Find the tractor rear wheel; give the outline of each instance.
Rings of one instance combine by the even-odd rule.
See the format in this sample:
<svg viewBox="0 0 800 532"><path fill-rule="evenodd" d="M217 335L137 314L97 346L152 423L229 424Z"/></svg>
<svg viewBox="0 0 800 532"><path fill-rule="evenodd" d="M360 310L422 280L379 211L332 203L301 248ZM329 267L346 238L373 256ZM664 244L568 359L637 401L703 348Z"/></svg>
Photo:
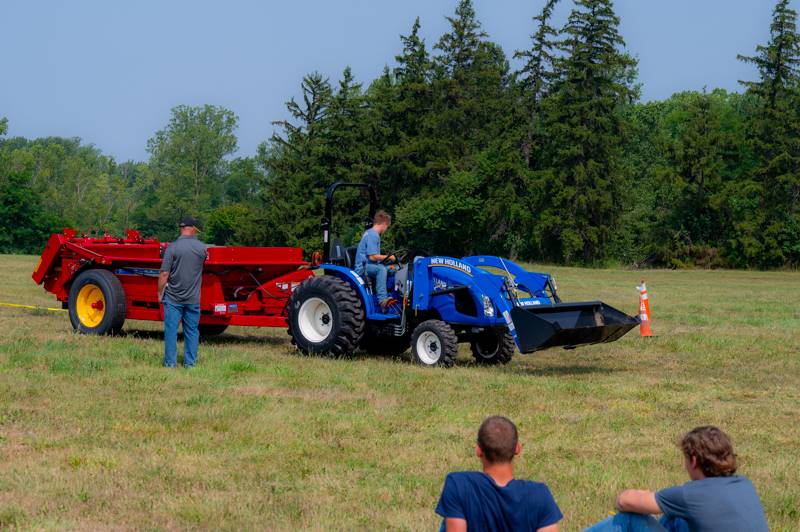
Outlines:
<svg viewBox="0 0 800 532"><path fill-rule="evenodd" d="M429 367L436 366L450 367L454 364L458 349L457 336L450 325L440 320L428 320L423 322L414 329L411 339L412 356L415 362L420 365Z"/></svg>
<svg viewBox="0 0 800 532"><path fill-rule="evenodd" d="M70 321L75 331L85 334L101 335L118 333L124 324L126 313L126 300L123 288L118 278L110 271L99 269L90 269L80 274L72 284L69 294L68 305Z"/></svg>
<svg viewBox="0 0 800 532"><path fill-rule="evenodd" d="M224 333L229 326L226 324L202 324L202 323L198 325L198 329L201 337L209 337L216 336L220 335Z"/></svg>
<svg viewBox="0 0 800 532"><path fill-rule="evenodd" d="M508 332L504 330L486 330L471 342L471 350L477 363L487 365L506 364L512 359L516 345L512 335Z"/></svg>
<svg viewBox="0 0 800 532"><path fill-rule="evenodd" d="M288 304L288 333L292 338L292 342L303 354L318 354L338 356L348 355L356 349L364 334L365 324L365 316L361 300L351 286L345 281L336 277L324 275L307 279L294 290Z"/></svg>

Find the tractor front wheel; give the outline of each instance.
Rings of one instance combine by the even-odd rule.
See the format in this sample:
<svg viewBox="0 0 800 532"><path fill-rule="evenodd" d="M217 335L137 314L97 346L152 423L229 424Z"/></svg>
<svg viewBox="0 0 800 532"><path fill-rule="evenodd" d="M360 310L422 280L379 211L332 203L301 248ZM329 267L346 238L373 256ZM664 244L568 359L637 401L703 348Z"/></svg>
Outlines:
<svg viewBox="0 0 800 532"><path fill-rule="evenodd" d="M99 269L90 269L80 274L72 284L69 294L68 305L70 321L75 331L85 334L101 335L118 333L123 326L126 314L126 302L124 290L118 278L110 271Z"/></svg>
<svg viewBox="0 0 800 532"><path fill-rule="evenodd" d="M415 328L411 338L412 355L415 362L420 365L429 367L436 366L450 367L454 364L458 348L457 337L451 326L440 320L428 320L423 322Z"/></svg>
<svg viewBox="0 0 800 532"><path fill-rule="evenodd" d="M512 359L516 346L512 335L506 331L502 330L486 330L471 342L471 350L477 363L487 365L506 364Z"/></svg>
<svg viewBox="0 0 800 532"><path fill-rule="evenodd" d="M294 290L288 304L288 333L292 338L292 342L303 354L316 354L342 356L352 353L357 347L363 336L365 327L365 317L361 300L351 286L345 281L336 277L323 275L309 278Z"/></svg>

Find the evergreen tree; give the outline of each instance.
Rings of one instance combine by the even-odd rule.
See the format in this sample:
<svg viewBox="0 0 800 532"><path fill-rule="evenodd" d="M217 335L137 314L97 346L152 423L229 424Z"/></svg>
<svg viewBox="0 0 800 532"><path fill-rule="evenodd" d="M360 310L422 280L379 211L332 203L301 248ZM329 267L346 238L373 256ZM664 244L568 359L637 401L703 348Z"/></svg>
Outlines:
<svg viewBox="0 0 800 532"><path fill-rule="evenodd" d="M623 52L624 42L618 31L619 19L615 14L610 0L578 0L562 32L566 36L559 44L566 56L558 59L559 78L553 87L553 95L545 101L546 123L548 130L548 168L541 173L542 202L537 234L542 255L551 260L588 262L605 258L610 235L614 230L622 205L621 193L627 179L620 161L624 126L619 108L636 96L630 80L636 62Z"/></svg>
<svg viewBox="0 0 800 532"><path fill-rule="evenodd" d="M427 166L434 153L433 144L427 128L432 105L432 63L424 41L419 35L420 23L417 17L408 36L401 36L403 52L395 58L397 65L393 72L395 83L393 87L388 76L384 80L385 94L393 94L393 104L387 108L383 115L387 125L392 131L392 141L387 145L386 162L389 166L386 177L390 187L389 194L387 207L392 207L426 185L428 175Z"/></svg>
<svg viewBox="0 0 800 532"><path fill-rule="evenodd" d="M453 17L447 17L451 27L449 32L442 35L434 48L440 52L434 59L432 88L434 92L433 110L429 121L430 133L434 138L438 160L431 170L443 176L449 173L452 165L459 169L469 168L474 161L473 154L487 146L490 140L500 133L498 126L510 108L508 101L504 98L508 84L509 68L507 59L498 45L486 40L487 34L481 30L471 0L461 0Z"/></svg>
<svg viewBox="0 0 800 532"><path fill-rule="evenodd" d="M394 56L397 63L393 73L398 82L411 87L415 84L426 84L430 75L430 59L423 39L419 36L420 24L419 16L414 21L410 35L404 36L400 36L403 46L403 50L400 55Z"/></svg>
<svg viewBox="0 0 800 532"><path fill-rule="evenodd" d="M321 245L319 226L322 210L324 190L330 183L329 169L320 164L320 155L326 148L326 119L332 99L332 91L329 81L320 74L315 72L304 77L301 84L302 102L291 99L285 104L291 119L273 122L279 128L268 141L259 145L256 160L265 173L265 181L261 199L261 207L256 214L257 226L255 235L262 245L298 245L310 250L318 249Z"/></svg>
<svg viewBox="0 0 800 532"><path fill-rule="evenodd" d="M742 226L747 232L742 244L755 241L761 245L743 246L743 251L751 262L763 266L776 266L787 263L800 265L800 109L800 93L797 88L800 83L800 36L797 31L797 12L789 7L789 0L780 0L774 9L769 42L756 48L757 55L752 57L738 56L741 60L754 64L758 68L760 79L754 82L743 82L750 92L759 98L761 106L751 122L751 141L759 162L750 188L760 192L761 200L760 208L749 216Z"/></svg>
<svg viewBox="0 0 800 532"><path fill-rule="evenodd" d="M355 82L351 69L347 66L344 70L337 90L330 100L324 120L324 141L319 154L319 164L326 168L327 180L331 183L340 180L351 182L362 182L370 176L374 158L371 152L371 141L368 137L366 129L367 103L361 89L361 84Z"/></svg>
<svg viewBox="0 0 800 532"><path fill-rule="evenodd" d="M560 0L547 0L540 14L534 17L536 25L536 32L531 35L532 47L528 50L515 52L514 58L525 60L522 68L517 72L522 98L522 106L525 110L525 121L526 125L522 150L528 166L533 169L540 163L542 138L546 133L543 128L542 119L542 100L546 95L551 84L555 79L557 75L554 56L558 31L551 24L552 13Z"/></svg>
<svg viewBox="0 0 800 532"><path fill-rule="evenodd" d="M668 165L661 170L662 188L667 192L657 198L656 212L667 212L665 219L659 220L654 226L661 247L659 251L663 261L674 266L692 262L705 266L720 266L718 247L724 232L721 222L719 208L719 197L723 183L724 160L722 156L726 140L721 128L721 119L717 101L710 94L704 93L692 94L685 109L679 111L679 130L675 139L670 141L666 147Z"/></svg>

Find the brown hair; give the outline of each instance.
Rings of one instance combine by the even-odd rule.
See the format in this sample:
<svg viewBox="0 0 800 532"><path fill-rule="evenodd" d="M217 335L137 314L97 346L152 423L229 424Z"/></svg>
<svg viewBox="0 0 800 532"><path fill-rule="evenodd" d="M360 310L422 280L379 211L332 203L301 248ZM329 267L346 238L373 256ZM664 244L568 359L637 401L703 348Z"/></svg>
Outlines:
<svg viewBox="0 0 800 532"><path fill-rule="evenodd" d="M491 463L506 463L511 461L514 457L518 440L517 428L513 422L507 418L502 416L492 416L485 419L479 428L477 442L487 461Z"/></svg>
<svg viewBox="0 0 800 532"><path fill-rule="evenodd" d="M389 225L391 224L391 217L386 211L382 210L378 210L375 214L374 219L374 224L380 224L385 223Z"/></svg>
<svg viewBox="0 0 800 532"><path fill-rule="evenodd" d="M690 460L694 456L697 461L697 465L706 477L721 477L734 475L737 468L736 458L730 438L719 428L712 426L702 426L694 429L684 435L678 443L685 457Z"/></svg>

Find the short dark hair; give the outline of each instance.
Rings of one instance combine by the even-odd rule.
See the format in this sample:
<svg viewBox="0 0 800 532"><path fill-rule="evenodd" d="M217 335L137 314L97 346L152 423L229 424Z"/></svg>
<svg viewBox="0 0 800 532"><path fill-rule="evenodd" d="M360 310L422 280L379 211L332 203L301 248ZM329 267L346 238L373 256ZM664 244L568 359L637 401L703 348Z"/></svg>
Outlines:
<svg viewBox="0 0 800 532"><path fill-rule="evenodd" d="M736 456L730 438L720 429L714 426L702 426L693 429L681 438L678 445L687 459L696 458L698 466L706 477L723 477L733 475L737 469Z"/></svg>
<svg viewBox="0 0 800 532"><path fill-rule="evenodd" d="M478 434L477 443L487 461L491 463L504 463L511 462L515 454L518 438L517 428L513 422L507 418L502 416L491 416L484 420L479 429Z"/></svg>
<svg viewBox="0 0 800 532"><path fill-rule="evenodd" d="M379 210L375 213L373 223L376 224L380 224L384 223L391 224L391 216L385 210Z"/></svg>

